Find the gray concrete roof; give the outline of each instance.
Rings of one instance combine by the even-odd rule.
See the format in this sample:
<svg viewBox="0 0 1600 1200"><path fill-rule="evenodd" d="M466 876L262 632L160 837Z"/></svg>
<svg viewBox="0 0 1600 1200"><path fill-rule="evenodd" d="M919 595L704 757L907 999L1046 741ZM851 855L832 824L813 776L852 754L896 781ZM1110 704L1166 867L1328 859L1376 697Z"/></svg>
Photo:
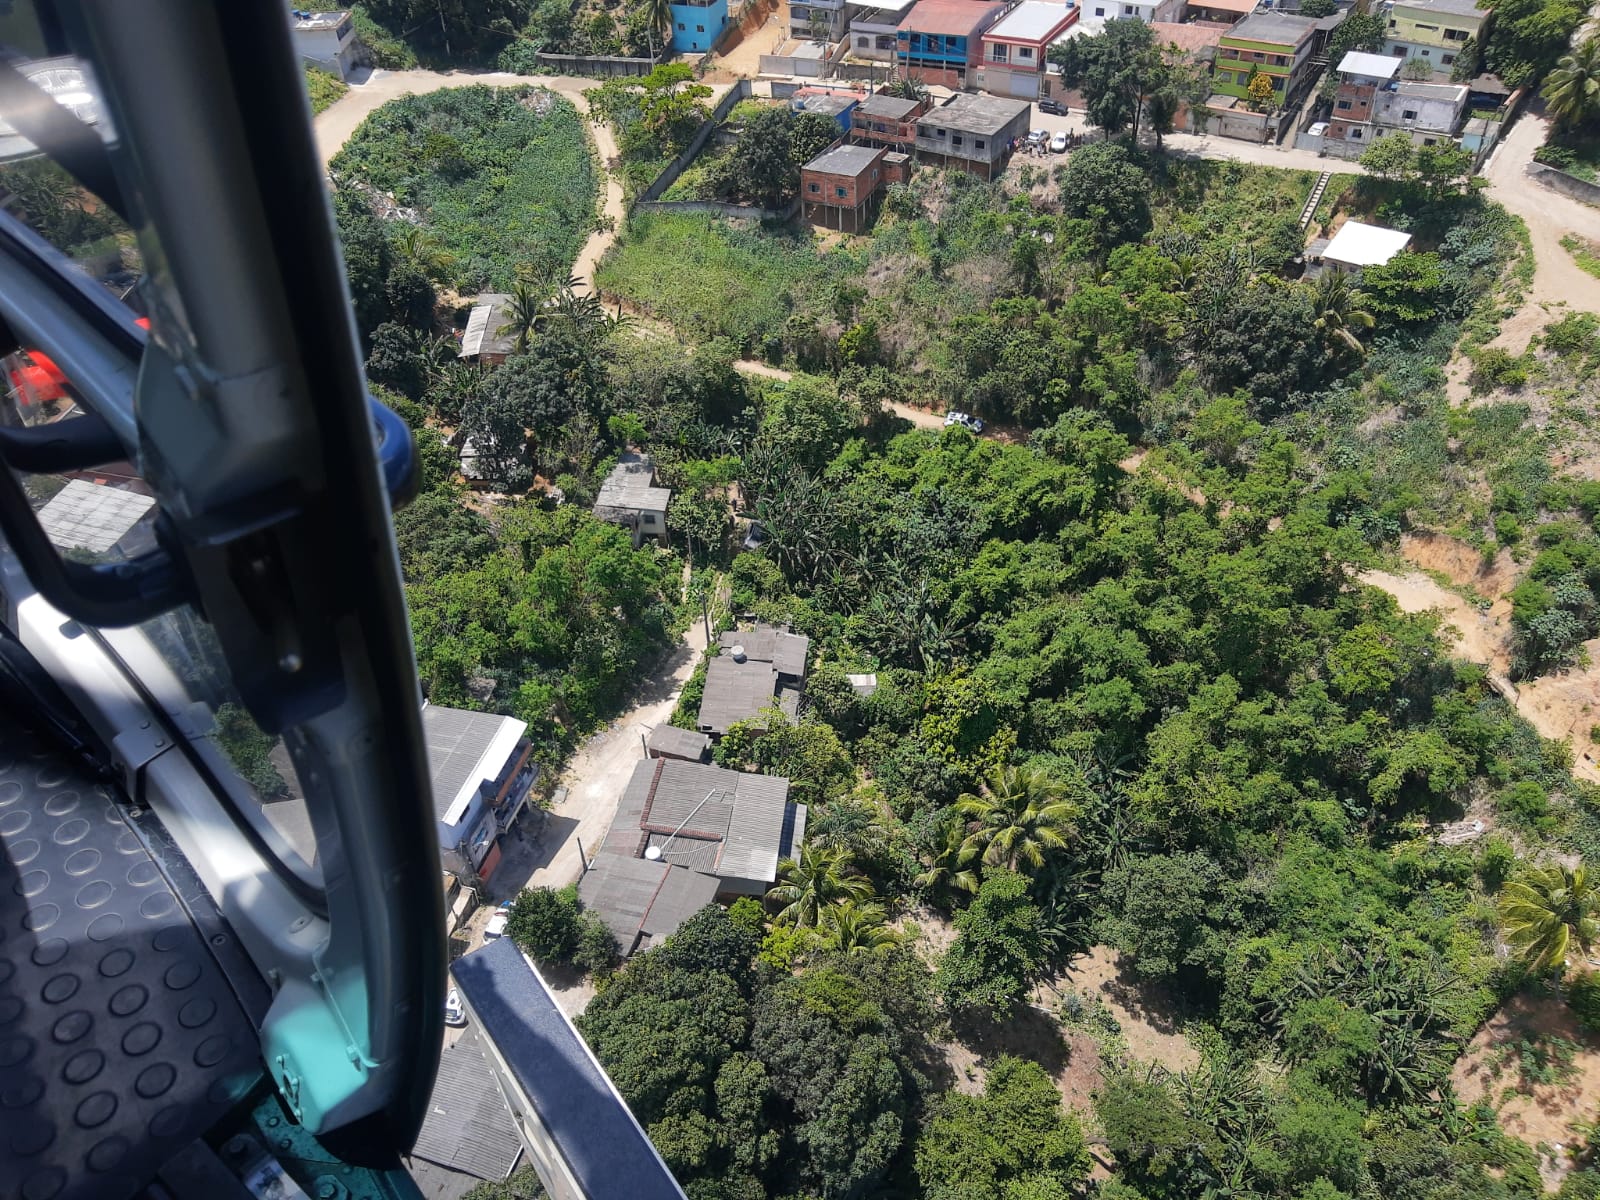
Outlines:
<svg viewBox="0 0 1600 1200"><path fill-rule="evenodd" d="M647 749L691 760L703 760L710 747L710 739L702 733L682 729L661 723L652 731L647 741Z"/></svg>
<svg viewBox="0 0 1600 1200"><path fill-rule="evenodd" d="M1037 41L1042 41L1060 24L1067 20L1070 11L1064 4L1048 2L1044 0L1024 0L985 33L984 37Z"/></svg>
<svg viewBox="0 0 1600 1200"><path fill-rule="evenodd" d="M946 104L932 109L919 119L919 123L931 123L944 128L976 134L997 135L1020 115L1030 113L1031 102L969 93L958 93Z"/></svg>
<svg viewBox="0 0 1600 1200"><path fill-rule="evenodd" d="M840 145L822 153L804 165L804 170L824 172L854 177L858 176L886 152L879 147Z"/></svg>
<svg viewBox="0 0 1600 1200"><path fill-rule="evenodd" d="M889 120L903 120L919 105L920 101L901 98L880 92L863 99L856 111L864 115Z"/></svg>
<svg viewBox="0 0 1600 1200"><path fill-rule="evenodd" d="M718 862L723 844L722 840L709 840L658 833L646 833L646 847L656 847L661 851L662 857L669 864L710 875L718 875Z"/></svg>
<svg viewBox="0 0 1600 1200"><path fill-rule="evenodd" d="M1231 31L1223 36L1223 41L1228 42L1240 40L1292 46L1296 46L1307 37L1317 24L1315 19L1279 12L1265 11L1251 14L1235 25Z"/></svg>
<svg viewBox="0 0 1600 1200"><path fill-rule="evenodd" d="M597 512L602 509L666 511L672 491L654 485L654 464L647 456L624 454L602 484L594 506Z"/></svg>
<svg viewBox="0 0 1600 1200"><path fill-rule="evenodd" d="M438 1072L413 1153L427 1161L486 1180L503 1180L511 1174L524 1147L500 1087L485 1082L490 1070L474 1026L443 1049Z"/></svg>
<svg viewBox="0 0 1600 1200"><path fill-rule="evenodd" d="M579 897L584 907L596 913L618 941L624 954L633 953L641 935L649 935L654 942L670 935L689 916L714 900L719 884L718 878L668 863L601 852L595 858L579 882Z"/></svg>
<svg viewBox="0 0 1600 1200"><path fill-rule="evenodd" d="M850 110L859 102L860 97L856 95L832 94L814 94L795 97L793 102L799 110L818 113L836 117Z"/></svg>
<svg viewBox="0 0 1600 1200"><path fill-rule="evenodd" d="M759 624L752 629L728 631L719 636L719 645L725 654L742 645L746 657L751 661L771 663L781 674L798 677L804 676L809 648L809 638L771 625Z"/></svg>
<svg viewBox="0 0 1600 1200"><path fill-rule="evenodd" d="M1487 10L1479 8L1474 0L1396 0L1396 6L1416 10L1460 16L1472 16L1481 18L1487 15Z"/></svg>

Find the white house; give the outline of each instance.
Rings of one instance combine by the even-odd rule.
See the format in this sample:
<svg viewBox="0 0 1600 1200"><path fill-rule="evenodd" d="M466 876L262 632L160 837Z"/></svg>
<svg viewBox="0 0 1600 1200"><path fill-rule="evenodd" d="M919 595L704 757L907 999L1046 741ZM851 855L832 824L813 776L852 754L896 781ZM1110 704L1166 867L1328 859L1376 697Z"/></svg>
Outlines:
<svg viewBox="0 0 1600 1200"><path fill-rule="evenodd" d="M1315 276L1328 269L1354 272L1366 267L1386 264L1404 249L1412 239L1409 233L1371 225L1356 220L1347 220L1331 240L1318 239L1307 246L1306 255L1309 265L1308 274Z"/></svg>
<svg viewBox="0 0 1600 1200"><path fill-rule="evenodd" d="M306 10L290 9L289 14L294 48L300 58L336 74L342 79L347 77L358 63L359 44L355 34L352 18L348 11L314 12Z"/></svg>
<svg viewBox="0 0 1600 1200"><path fill-rule="evenodd" d="M1464 84L1443 84L1413 81L1398 81L1379 89L1374 99L1372 119L1379 136L1396 131L1407 132L1415 145L1429 145L1452 140L1462 120L1468 100L1469 88Z"/></svg>
<svg viewBox="0 0 1600 1200"><path fill-rule="evenodd" d="M916 0L860 0L855 6L856 14L850 22L849 29L850 52L852 57L874 61L893 62L896 56L897 42L897 31Z"/></svg>
<svg viewBox="0 0 1600 1200"><path fill-rule="evenodd" d="M666 513L671 496L671 490L656 485L653 460L644 455L625 453L602 484L593 511L600 519L621 525L630 530L635 548L646 538L653 538L664 546L667 541Z"/></svg>

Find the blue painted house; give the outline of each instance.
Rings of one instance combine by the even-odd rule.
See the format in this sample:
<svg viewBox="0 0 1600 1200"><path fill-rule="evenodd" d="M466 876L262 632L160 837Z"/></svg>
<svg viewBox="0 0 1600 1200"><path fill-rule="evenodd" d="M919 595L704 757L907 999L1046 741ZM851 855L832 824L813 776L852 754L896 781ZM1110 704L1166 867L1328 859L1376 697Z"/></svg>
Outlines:
<svg viewBox="0 0 1600 1200"><path fill-rule="evenodd" d="M702 3L691 2L671 3L672 27L671 49L678 52L707 52L728 23L728 0L706 0Z"/></svg>
<svg viewBox="0 0 1600 1200"><path fill-rule="evenodd" d="M937 82L936 78L925 75L931 71L949 71L951 86L964 86L966 69L978 66L982 35L1006 14L1008 6L1000 0L984 3L977 0L918 0L897 30L897 59L902 68L917 72L919 76Z"/></svg>

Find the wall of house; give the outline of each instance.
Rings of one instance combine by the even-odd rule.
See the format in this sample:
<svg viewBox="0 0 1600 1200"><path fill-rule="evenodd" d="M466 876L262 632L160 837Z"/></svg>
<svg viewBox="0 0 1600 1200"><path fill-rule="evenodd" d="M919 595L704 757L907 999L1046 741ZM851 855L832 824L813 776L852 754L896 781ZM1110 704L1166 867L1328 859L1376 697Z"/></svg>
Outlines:
<svg viewBox="0 0 1600 1200"><path fill-rule="evenodd" d="M908 145L915 140L917 119L923 114L916 114L910 119L903 121L886 120L864 115L858 109L852 110L852 132L856 142L889 145Z"/></svg>
<svg viewBox="0 0 1600 1200"><path fill-rule="evenodd" d="M1369 119L1377 85L1369 81L1361 83L1340 83L1335 96L1332 122L1363 123Z"/></svg>
<svg viewBox="0 0 1600 1200"><path fill-rule="evenodd" d="M672 48L681 52L706 52L722 33L728 22L728 0L712 0L704 5L672 3L670 7L672 15Z"/></svg>
<svg viewBox="0 0 1600 1200"><path fill-rule="evenodd" d="M973 72L974 86L979 90L1003 97L1021 99L1033 99L1039 96L1043 75L1037 68L1004 66L985 61Z"/></svg>
<svg viewBox="0 0 1600 1200"><path fill-rule="evenodd" d="M881 156L859 175L850 175L806 169L802 171L801 196L808 206L819 203L834 207L853 208L862 203L883 185Z"/></svg>
<svg viewBox="0 0 1600 1200"><path fill-rule="evenodd" d="M875 61L894 62L897 48L897 26L878 21L857 18L850 23L849 32L852 54L856 57Z"/></svg>
<svg viewBox="0 0 1600 1200"><path fill-rule="evenodd" d="M842 0L807 0L803 3L790 6L790 36L802 39L813 37L811 20L814 14L827 19L827 33L830 41L836 41L845 34L852 20L860 10Z"/></svg>
<svg viewBox="0 0 1600 1200"><path fill-rule="evenodd" d="M1401 44L1419 49L1432 47L1436 52L1430 57L1438 57L1438 51L1457 52L1469 37L1476 37L1483 24L1483 17L1412 9L1405 5L1396 3L1390 12L1387 31L1388 43Z"/></svg>
<svg viewBox="0 0 1600 1200"><path fill-rule="evenodd" d="M292 29L293 45L298 56L302 59L316 64L345 78L357 64L358 44L354 36L352 20L347 18L334 28Z"/></svg>
<svg viewBox="0 0 1600 1200"><path fill-rule="evenodd" d="M1454 133L1464 111L1466 95L1463 91L1458 101L1441 98L1408 96L1401 93L1382 92L1376 99L1373 121L1385 130L1401 130L1448 136Z"/></svg>

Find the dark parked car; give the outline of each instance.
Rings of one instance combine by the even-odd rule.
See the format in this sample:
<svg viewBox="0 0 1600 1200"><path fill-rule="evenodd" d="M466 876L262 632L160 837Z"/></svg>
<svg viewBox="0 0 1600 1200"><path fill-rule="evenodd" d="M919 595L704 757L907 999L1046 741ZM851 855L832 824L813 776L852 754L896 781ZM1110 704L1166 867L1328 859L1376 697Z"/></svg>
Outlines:
<svg viewBox="0 0 1600 1200"><path fill-rule="evenodd" d="M1066 106L1057 100L1049 99L1042 99L1037 102L1037 106L1040 112L1058 115L1067 115L1068 110Z"/></svg>

